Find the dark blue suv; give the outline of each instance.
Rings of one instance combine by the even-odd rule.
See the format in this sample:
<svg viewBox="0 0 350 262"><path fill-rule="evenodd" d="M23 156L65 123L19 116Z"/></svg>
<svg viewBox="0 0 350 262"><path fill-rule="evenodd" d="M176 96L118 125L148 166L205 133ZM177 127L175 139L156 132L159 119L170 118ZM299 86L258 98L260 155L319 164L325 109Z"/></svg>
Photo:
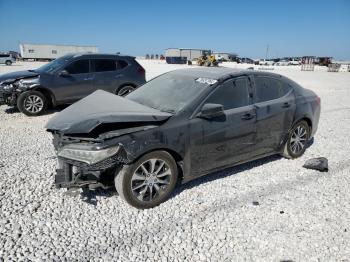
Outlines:
<svg viewBox="0 0 350 262"><path fill-rule="evenodd" d="M29 116L35 116L44 112L48 106L55 106L61 104L70 104L100 89L122 96L131 92L139 86L145 83L145 69L136 61L134 57L128 56L104 54L96 54L88 53L86 54L72 54L61 57L35 70L22 71L0 75L0 104L7 104L11 106L17 106L20 111Z"/></svg>

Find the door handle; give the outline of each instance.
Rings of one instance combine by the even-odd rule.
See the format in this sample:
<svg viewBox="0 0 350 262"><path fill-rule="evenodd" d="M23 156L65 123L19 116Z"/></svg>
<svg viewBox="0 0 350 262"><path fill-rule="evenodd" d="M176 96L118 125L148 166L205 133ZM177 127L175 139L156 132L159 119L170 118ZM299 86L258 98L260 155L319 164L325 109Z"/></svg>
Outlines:
<svg viewBox="0 0 350 262"><path fill-rule="evenodd" d="M247 113L245 115L244 113L241 117L242 120L248 120L253 119L256 115L255 114Z"/></svg>
<svg viewBox="0 0 350 262"><path fill-rule="evenodd" d="M288 102L284 102L286 103L283 103L282 108L287 108L291 106L292 105Z"/></svg>
<svg viewBox="0 0 350 262"><path fill-rule="evenodd" d="M119 78L123 77L123 75L121 74L115 76L116 79Z"/></svg>
<svg viewBox="0 0 350 262"><path fill-rule="evenodd" d="M91 78L85 78L82 80L86 81L93 80L93 77L89 77Z"/></svg>

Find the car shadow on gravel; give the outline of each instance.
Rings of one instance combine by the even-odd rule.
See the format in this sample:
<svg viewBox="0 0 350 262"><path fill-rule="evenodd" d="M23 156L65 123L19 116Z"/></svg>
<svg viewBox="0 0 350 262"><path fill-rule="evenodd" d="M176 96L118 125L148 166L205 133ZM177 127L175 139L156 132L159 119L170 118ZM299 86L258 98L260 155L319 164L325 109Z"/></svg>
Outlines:
<svg viewBox="0 0 350 262"><path fill-rule="evenodd" d="M284 157L278 154L266 157L249 162L235 166L229 167L222 170L211 173L195 179L183 185L179 184L175 189L170 198L172 198L180 194L185 190L191 189L204 184L214 181L218 179L222 179L226 177L237 175L242 172L247 171L260 166L279 160ZM85 202L91 204L95 206L97 205L97 197L112 197L118 195L114 187L107 189L99 188L95 190L83 190L80 195L81 199ZM314 142L314 138L312 138L307 145L307 148L311 146Z"/></svg>
<svg viewBox="0 0 350 262"><path fill-rule="evenodd" d="M200 177L189 182L185 184L178 186L175 190L171 197L171 198L174 197L182 192L182 191L194 188L201 185L201 184L205 184L214 181L218 179L222 179L226 177L237 175L242 172L250 170L259 166L267 164L274 161L279 160L283 157L279 155L273 155L256 160L246 163L235 166L229 167L222 170L211 173L202 177Z"/></svg>
<svg viewBox="0 0 350 262"><path fill-rule="evenodd" d="M227 168L198 178L194 180L182 185L178 185L175 189L170 198L172 198L182 193L182 191L194 188L203 184L211 182L218 179L222 179L226 177L236 175L241 172L246 171L265 164L281 159L282 157L278 155L274 155L243 164L232 167ZM113 186L109 189L104 189L100 188L95 190L83 190L80 194L81 200L89 204L96 206L98 201L97 202L97 197L109 197L118 196L118 194Z"/></svg>

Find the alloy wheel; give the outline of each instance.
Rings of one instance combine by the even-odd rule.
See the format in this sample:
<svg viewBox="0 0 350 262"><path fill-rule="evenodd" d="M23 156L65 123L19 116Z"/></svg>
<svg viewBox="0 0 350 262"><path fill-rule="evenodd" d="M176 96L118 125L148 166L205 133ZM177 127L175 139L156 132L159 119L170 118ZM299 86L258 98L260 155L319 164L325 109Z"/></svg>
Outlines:
<svg viewBox="0 0 350 262"><path fill-rule="evenodd" d="M154 158L146 161L139 165L136 169L132 176L131 181L131 189L134 196L141 201L149 202L161 195L168 188L172 174L171 170L168 164L163 160Z"/></svg>
<svg viewBox="0 0 350 262"><path fill-rule="evenodd" d="M125 96L133 91L135 89L131 86L125 86L123 87L119 90L117 94L119 95L117 96Z"/></svg>
<svg viewBox="0 0 350 262"><path fill-rule="evenodd" d="M44 102L42 98L36 95L31 95L27 97L24 102L24 106L25 110L26 110L31 113L36 113L40 112L43 108L44 106Z"/></svg>
<svg viewBox="0 0 350 262"><path fill-rule="evenodd" d="M304 125L298 125L294 130L291 137L290 142L290 147L291 151L295 154L297 154L303 150L306 145L306 144L308 137L308 132L305 127Z"/></svg>

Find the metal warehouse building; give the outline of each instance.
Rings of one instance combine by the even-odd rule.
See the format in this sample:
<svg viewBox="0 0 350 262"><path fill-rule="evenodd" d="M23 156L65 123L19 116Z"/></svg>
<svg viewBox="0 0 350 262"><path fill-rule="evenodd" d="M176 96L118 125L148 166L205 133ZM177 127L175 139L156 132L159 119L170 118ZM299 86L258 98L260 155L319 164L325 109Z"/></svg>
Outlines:
<svg viewBox="0 0 350 262"><path fill-rule="evenodd" d="M95 53L99 51L97 46L88 46L66 45L58 45L36 44L22 43L19 45L20 49L21 57L24 59L54 59L69 53L87 52L91 52Z"/></svg>
<svg viewBox="0 0 350 262"><path fill-rule="evenodd" d="M203 55L211 54L211 50L198 49L184 48L169 48L165 50L165 57L187 57L187 60L193 60L198 58Z"/></svg>

